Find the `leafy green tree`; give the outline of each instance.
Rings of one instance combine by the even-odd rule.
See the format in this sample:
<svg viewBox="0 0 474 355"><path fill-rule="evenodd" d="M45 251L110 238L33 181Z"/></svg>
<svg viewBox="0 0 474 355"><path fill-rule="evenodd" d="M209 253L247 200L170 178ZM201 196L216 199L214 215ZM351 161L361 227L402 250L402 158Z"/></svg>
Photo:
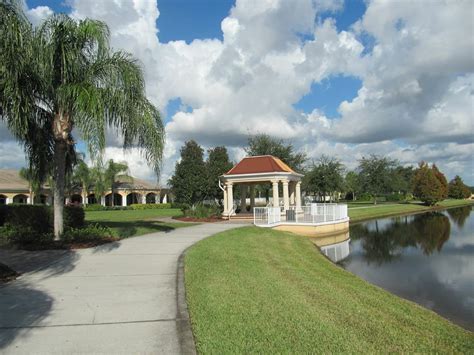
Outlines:
<svg viewBox="0 0 474 355"><path fill-rule="evenodd" d="M174 176L168 181L175 196L175 201L181 203L193 204L204 199L206 194L207 181L206 168L203 158L203 149L195 141L191 140L186 142L184 146L181 149L181 157L180 161L176 163Z"/></svg>
<svg viewBox="0 0 474 355"><path fill-rule="evenodd" d="M115 191L116 185L119 180L123 180L132 182L133 178L128 173L129 169L126 162L118 163L113 161L111 158L108 162L106 167L104 171L104 177L103 179L106 185L110 188L111 192L111 203L113 207L115 203Z"/></svg>
<svg viewBox="0 0 474 355"><path fill-rule="evenodd" d="M412 193L412 189L413 185L412 182L415 170L412 166L406 167L399 165L392 169L391 176L391 180L390 184L392 192L396 192L405 194Z"/></svg>
<svg viewBox="0 0 474 355"><path fill-rule="evenodd" d="M418 169L416 170L413 181L413 190L414 196L429 206L434 205L438 202L444 200L444 188L441 182L434 171L433 167L430 168L427 163L421 162Z"/></svg>
<svg viewBox="0 0 474 355"><path fill-rule="evenodd" d="M448 192L449 197L456 199L465 199L470 197L471 193L470 188L466 185L464 183L460 176L456 175L454 179L452 179L449 183L449 194Z"/></svg>
<svg viewBox="0 0 474 355"><path fill-rule="evenodd" d="M219 202L223 197L223 193L218 184L219 176L225 173L231 169L233 165L231 161L230 162L226 147L220 146L222 147L217 147L208 150L208 157L206 162L207 182L207 197L211 199L217 199Z"/></svg>
<svg viewBox="0 0 474 355"><path fill-rule="evenodd" d="M345 190L352 195L352 200L357 200L356 196L360 191L361 190L360 185L359 175L354 171L349 171L346 175L344 181Z"/></svg>
<svg viewBox="0 0 474 355"><path fill-rule="evenodd" d="M371 194L374 198L374 204L377 204L377 196L391 191L391 176L392 169L396 166L397 162L386 157L382 157L377 155L372 155L369 157L364 157L359 160L359 167L358 167L361 186L363 191Z"/></svg>
<svg viewBox="0 0 474 355"><path fill-rule="evenodd" d="M313 165L305 175L303 183L303 188L306 192L318 194L324 201L326 196L329 196L331 201L335 197L335 193L341 192L344 188L344 180L343 176L344 168L343 164L337 159L323 155L318 161L318 163Z"/></svg>
<svg viewBox="0 0 474 355"><path fill-rule="evenodd" d="M296 171L299 172L303 171L304 164L307 160L306 154L302 152L295 152L293 145L287 143L283 140L274 138L266 134L257 134L248 138L248 147L245 148L245 152L250 156L268 155L272 155L279 158L289 166Z"/></svg>
<svg viewBox="0 0 474 355"><path fill-rule="evenodd" d="M63 231L63 205L66 174L71 170L68 165L74 163L75 144L73 132L77 132L86 143L91 156L99 155L105 147L105 129L110 126L116 128L123 138L124 149L136 144L143 149L145 157L158 173L164 144L164 128L158 111L146 98L143 74L139 64L130 54L120 51L112 51L109 46L109 31L106 23L88 19L77 21L63 14L50 16L39 27L33 27L22 11L20 1L0 0L0 116L16 139L23 144L31 167L41 182L51 172L54 182L54 237L59 238Z"/></svg>

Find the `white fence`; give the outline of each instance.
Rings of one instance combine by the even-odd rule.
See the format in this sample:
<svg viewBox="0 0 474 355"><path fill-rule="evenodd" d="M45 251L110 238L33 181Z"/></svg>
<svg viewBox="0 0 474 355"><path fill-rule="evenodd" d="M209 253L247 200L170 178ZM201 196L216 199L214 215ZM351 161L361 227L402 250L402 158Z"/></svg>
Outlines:
<svg viewBox="0 0 474 355"><path fill-rule="evenodd" d="M279 208L271 207L262 207L254 208L254 224L262 226L266 225L269 226L284 222L286 224L320 224L346 220L348 219L348 214L347 205L343 204L311 203L312 204L298 208L291 206L289 210L283 211Z"/></svg>
<svg viewBox="0 0 474 355"><path fill-rule="evenodd" d="M273 225L281 222L281 209L277 207L255 207L254 210L254 224L257 225Z"/></svg>

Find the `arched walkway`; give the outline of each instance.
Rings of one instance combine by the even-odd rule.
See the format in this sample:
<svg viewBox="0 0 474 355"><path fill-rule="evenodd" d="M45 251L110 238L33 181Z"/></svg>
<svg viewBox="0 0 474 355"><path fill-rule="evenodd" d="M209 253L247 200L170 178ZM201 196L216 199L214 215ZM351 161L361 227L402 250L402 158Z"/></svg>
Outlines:
<svg viewBox="0 0 474 355"><path fill-rule="evenodd" d="M155 204L157 199L157 194L153 193L148 193L146 196L146 204Z"/></svg>
<svg viewBox="0 0 474 355"><path fill-rule="evenodd" d="M77 204L81 204L82 202L82 196L79 194L73 194L70 199L71 203Z"/></svg>
<svg viewBox="0 0 474 355"><path fill-rule="evenodd" d="M22 204L27 204L28 198L28 196L24 194L18 194L13 197L13 203Z"/></svg>
<svg viewBox="0 0 474 355"><path fill-rule="evenodd" d="M6 205L7 203L7 196L3 195L0 195L0 205Z"/></svg>
<svg viewBox="0 0 474 355"><path fill-rule="evenodd" d="M136 193L129 193L126 198L127 204L127 206L133 204L141 204L142 202L142 197L140 194Z"/></svg>
<svg viewBox="0 0 474 355"><path fill-rule="evenodd" d="M114 194L113 199L113 205L112 202L112 195L110 192L109 194L105 196L105 202L106 206L113 206L111 205L118 206L122 206L122 197L120 194L116 193Z"/></svg>
<svg viewBox="0 0 474 355"><path fill-rule="evenodd" d="M34 197L34 203L37 204L46 204L47 202L47 195L43 194L39 194Z"/></svg>
<svg viewBox="0 0 474 355"><path fill-rule="evenodd" d="M96 198L95 194L89 194L87 197L87 203L90 204L96 204L98 203Z"/></svg>

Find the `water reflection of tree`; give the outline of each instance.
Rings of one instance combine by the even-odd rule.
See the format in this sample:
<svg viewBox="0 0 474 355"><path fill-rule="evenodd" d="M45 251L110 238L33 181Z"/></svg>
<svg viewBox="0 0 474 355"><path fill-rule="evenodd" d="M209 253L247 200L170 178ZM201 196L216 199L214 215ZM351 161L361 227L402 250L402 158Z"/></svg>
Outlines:
<svg viewBox="0 0 474 355"><path fill-rule="evenodd" d="M362 224L353 226L350 231L351 239L361 241L361 245L364 251L364 257L369 263L373 262L379 264L390 262L400 257L404 248L413 247L420 248L425 255L429 255L435 250L440 251L445 242L449 239L450 231L450 223L448 218L440 213L434 212L417 215L413 217L400 217L392 219L392 223L380 230L377 221L375 221L375 229L369 228L367 224Z"/></svg>
<svg viewBox="0 0 474 355"><path fill-rule="evenodd" d="M472 208L471 206L466 206L462 207L456 208L446 210L449 216L450 216L452 221L461 229L463 228L465 223L471 212Z"/></svg>

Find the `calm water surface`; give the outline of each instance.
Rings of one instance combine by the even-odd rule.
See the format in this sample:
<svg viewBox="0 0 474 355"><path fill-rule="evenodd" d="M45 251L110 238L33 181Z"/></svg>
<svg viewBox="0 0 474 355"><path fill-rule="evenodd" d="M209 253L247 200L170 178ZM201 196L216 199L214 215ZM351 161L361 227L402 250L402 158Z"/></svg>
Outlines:
<svg viewBox="0 0 474 355"><path fill-rule="evenodd" d="M338 250L331 251L330 247L325 249L328 256L339 254L338 263L348 270L366 280L402 297L406 298L434 311L467 329L474 330L474 213L471 206L451 209L440 212L433 212L416 215L375 220L351 226L349 248L345 249L344 244L335 246Z"/></svg>

